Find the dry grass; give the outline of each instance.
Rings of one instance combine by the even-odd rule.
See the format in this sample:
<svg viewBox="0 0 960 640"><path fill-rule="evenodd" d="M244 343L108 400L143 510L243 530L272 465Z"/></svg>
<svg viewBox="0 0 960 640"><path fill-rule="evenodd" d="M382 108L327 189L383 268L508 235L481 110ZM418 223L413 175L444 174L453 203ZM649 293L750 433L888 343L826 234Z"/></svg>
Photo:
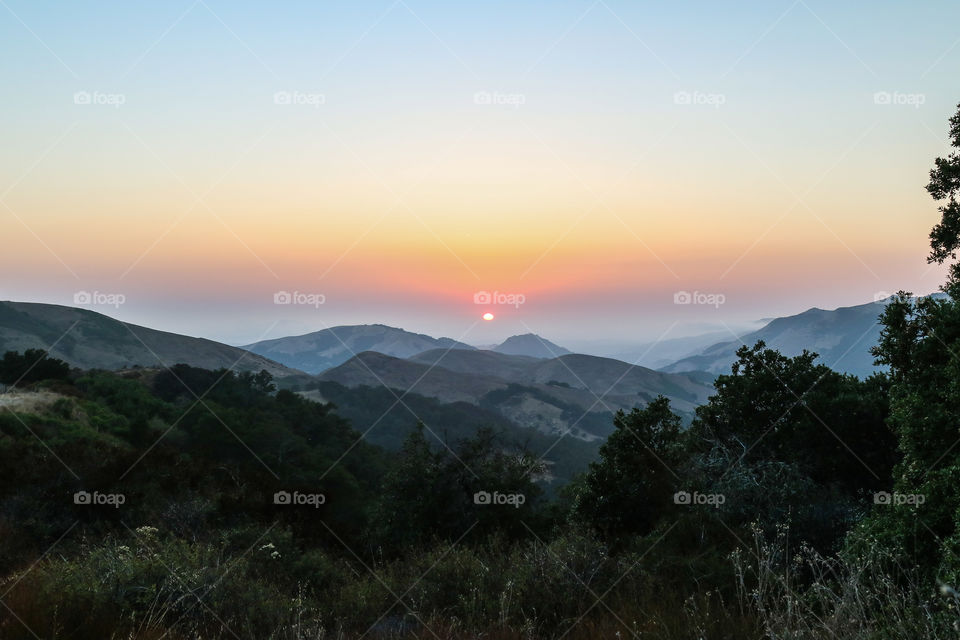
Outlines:
<svg viewBox="0 0 960 640"><path fill-rule="evenodd" d="M23 413L39 413L49 407L58 400L67 399L64 395L45 390L35 391L26 391L15 389L11 389L4 393L0 393L0 407L6 407L12 410Z"/></svg>
<svg viewBox="0 0 960 640"><path fill-rule="evenodd" d="M792 550L784 533L772 541L765 540L756 532L752 548L739 550L732 555L738 578L739 609L753 611L761 622L765 638L776 640L817 640L824 638L851 640L878 640L914 638L929 640L956 639L958 618L956 603L940 594L908 560L881 553L851 561L838 556L825 556L803 544Z"/></svg>

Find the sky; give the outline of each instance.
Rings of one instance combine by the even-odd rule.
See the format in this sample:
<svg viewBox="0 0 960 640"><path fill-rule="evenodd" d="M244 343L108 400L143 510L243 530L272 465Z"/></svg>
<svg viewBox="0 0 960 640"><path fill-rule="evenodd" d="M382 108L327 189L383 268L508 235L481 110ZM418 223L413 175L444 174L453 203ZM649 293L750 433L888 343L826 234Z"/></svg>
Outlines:
<svg viewBox="0 0 960 640"><path fill-rule="evenodd" d="M659 3L600 0L539 2L329 1L259 3L194 0L153 3L0 0L0 75L3 142L0 146L0 299L80 305L136 324L239 344L346 324L380 323L483 345L531 331L553 340L614 339L642 342L749 324L761 318L860 304L897 289L929 294L944 280L944 269L926 264L928 233L940 216L924 188L934 158L947 154L947 121L960 103L960 3L877 1L868 7L817 0Z"/></svg>

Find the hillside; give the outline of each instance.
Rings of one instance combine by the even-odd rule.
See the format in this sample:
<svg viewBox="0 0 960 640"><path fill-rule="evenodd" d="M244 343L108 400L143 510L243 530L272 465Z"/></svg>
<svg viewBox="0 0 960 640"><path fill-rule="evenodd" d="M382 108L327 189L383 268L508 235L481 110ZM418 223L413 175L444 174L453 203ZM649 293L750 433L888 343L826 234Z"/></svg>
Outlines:
<svg viewBox="0 0 960 640"><path fill-rule="evenodd" d="M752 345L762 339L768 347L778 350L788 356L796 356L805 349L818 353L822 362L833 369L862 377L870 375L879 370L874 364L870 350L878 341L881 328L877 321L885 306L881 303L867 303L833 310L812 308L800 314L774 319L760 329L742 336L739 340L733 339L719 341L695 354L676 361L661 368L664 372L706 371L714 374L727 373L736 358L735 353L743 344Z"/></svg>
<svg viewBox="0 0 960 640"><path fill-rule="evenodd" d="M590 392L591 404L600 396L641 396L645 402L661 394L667 396L681 411L691 411L696 406L705 402L712 393L711 376L689 371L679 375L656 371L617 360L581 354L569 354L549 360L524 356L512 356L486 351L469 352L433 350L408 358L410 362L436 365L444 369L466 374L484 375L513 383L545 385L555 390L568 388Z"/></svg>
<svg viewBox="0 0 960 640"><path fill-rule="evenodd" d="M90 310L58 305L0 301L0 353L8 351L23 351L31 348L50 349L51 356L65 360L73 366L85 369L99 368L112 370L136 367L168 366L183 363L207 369L232 368L239 371L258 371L265 369L279 379L303 374L269 359L238 348L210 340L161 331L123 322Z"/></svg>
<svg viewBox="0 0 960 640"><path fill-rule="evenodd" d="M607 436L611 428L611 412L645 405L659 394L667 396L678 413L690 418L696 406L705 402L713 390L707 374L666 374L608 359L572 354L550 360L500 354L491 351L431 350L404 360L373 352L365 352L318 376L320 380L336 382L347 387L387 387L401 392L408 391L447 403L464 402L490 409L521 427L531 427L545 433L558 434L567 433L587 441Z"/></svg>
<svg viewBox="0 0 960 640"><path fill-rule="evenodd" d="M380 324L364 325L338 326L298 336L291 336L266 340L242 347L288 366L313 374L317 374L343 363L361 352L372 351L400 358L408 357L424 351L438 348L471 350L475 347L447 338L435 338Z"/></svg>
<svg viewBox="0 0 960 640"><path fill-rule="evenodd" d="M414 429L419 419L425 424L428 441L435 447L454 447L457 443L475 436L481 428L490 428L499 434L503 443L527 451L538 458L543 457L549 471L547 478L554 487L564 485L596 459L601 440L586 441L569 437L558 440L556 435L517 425L497 411L465 402L446 403L414 393L405 394L402 405L390 390L380 387L358 387L350 388L335 382L325 381L311 385L311 389L300 394L314 400L334 403L336 414L348 419L354 428L364 433L364 439L369 443L394 451L400 450L404 441Z"/></svg>
<svg viewBox="0 0 960 640"><path fill-rule="evenodd" d="M540 358L552 358L571 353L570 351L532 333L520 335L514 335L492 349L496 352L509 355L519 355Z"/></svg>

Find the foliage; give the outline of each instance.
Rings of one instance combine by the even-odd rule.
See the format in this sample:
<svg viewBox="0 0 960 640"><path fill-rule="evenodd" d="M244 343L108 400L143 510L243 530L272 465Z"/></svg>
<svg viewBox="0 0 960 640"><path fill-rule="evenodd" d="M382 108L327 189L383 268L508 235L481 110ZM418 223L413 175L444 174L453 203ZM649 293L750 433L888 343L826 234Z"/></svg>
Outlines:
<svg viewBox="0 0 960 640"><path fill-rule="evenodd" d="M659 396L645 408L632 410L629 414L619 411L614 418L615 431L600 448L600 461L591 464L585 479L584 490L577 498L574 508L578 516L608 538L648 533L665 514L669 513L678 479L676 471L682 458L680 435L681 418L670 411L669 402L665 397Z"/></svg>
<svg viewBox="0 0 960 640"><path fill-rule="evenodd" d="M960 245L960 205L957 201L957 197L960 192L960 153L953 151L945 158L935 158L935 166L930 172L930 181L926 187L928 192L935 201L944 202L939 207L942 219L932 230L930 235L931 252L928 259L931 262L942 263L947 260L956 258L956 253ZM960 104L956 115L950 118L949 138L953 149L960 150ZM958 265L953 263L950 268L948 286L954 287L960 283Z"/></svg>
<svg viewBox="0 0 960 640"><path fill-rule="evenodd" d="M333 404L336 412L356 425L364 425L364 440L392 451L400 451L407 437L417 428L417 421L424 423L427 440L433 449L440 451L455 443L470 439L482 430L492 430L503 448L518 454L530 453L535 456L545 456L550 460L549 471L553 480L545 488L548 493L561 486L596 458L599 447L597 441L588 442L573 438L562 438L542 433L532 428L519 427L492 408L461 402L446 403L411 392L405 393L384 388L363 386L348 388L335 382L322 381L310 386L310 390L317 391L324 400ZM574 421L584 413L580 411L570 421ZM573 407L565 407L563 411L574 412ZM397 397L402 397L402 403L397 402Z"/></svg>
<svg viewBox="0 0 960 640"><path fill-rule="evenodd" d="M898 439L898 448L904 457L894 471L893 504L878 504L851 537L848 546L852 557L879 546L922 567L928 584L956 584L960 577L960 564L956 555L960 541L960 494L956 491L960 477L960 373L960 281L955 263L943 291L948 295L913 299L908 292L900 292L884 311L880 343L873 349L878 363L889 365L891 378L889 422ZM943 218L931 234L931 261L941 262L954 257L960 242L956 196L960 185L960 158L955 151L946 159L938 158L927 189L936 201L948 200L940 209ZM950 121L950 136L954 148L960 148L960 109Z"/></svg>
<svg viewBox="0 0 960 640"><path fill-rule="evenodd" d="M475 437L461 443L456 450L445 448L438 451L430 447L421 423L407 438L395 467L385 478L375 520L375 539L380 545L392 549L417 547L440 540L449 542L458 541L471 534L484 537L496 532L514 539L527 536L530 526L538 526L537 503L542 491L534 481L535 474L543 472L543 464L530 456L505 453L498 444L496 435L492 431L482 430ZM498 495L510 502L497 504Z"/></svg>
<svg viewBox="0 0 960 640"><path fill-rule="evenodd" d="M0 361L0 384L12 386L22 384L27 384L42 380L61 380L66 378L70 372L69 364L61 360L50 357L46 351L41 349L27 349L23 354L13 351L7 351Z"/></svg>
<svg viewBox="0 0 960 640"><path fill-rule="evenodd" d="M886 426L888 381L880 374L862 381L853 376L841 374L816 361L817 355L808 351L789 359L760 341L752 347L739 348L731 374L719 376L715 383L717 393L708 404L699 407L691 433L705 447L720 447L735 452L739 462L772 461L794 465L815 483L835 485L850 494L869 488L882 488L896 459L894 436Z"/></svg>

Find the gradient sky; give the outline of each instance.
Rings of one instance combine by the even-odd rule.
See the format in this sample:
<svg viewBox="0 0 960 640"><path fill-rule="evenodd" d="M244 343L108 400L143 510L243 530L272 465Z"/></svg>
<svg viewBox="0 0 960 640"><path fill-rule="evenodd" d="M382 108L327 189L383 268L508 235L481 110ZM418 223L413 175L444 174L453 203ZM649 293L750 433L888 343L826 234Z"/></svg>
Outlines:
<svg viewBox="0 0 960 640"><path fill-rule="evenodd" d="M124 305L90 307L125 321L239 344L336 325L378 322L481 344L531 330L556 341L585 337L654 340L779 315L868 302L881 291L933 292L944 278L943 270L926 264L927 234L939 215L923 188L934 157L947 153L947 120L960 100L960 3L876 1L867 8L819 0L655 3L608 0L565 2L292 1L261 3L191 0L156 3L1 1L0 22L3 142L0 146L0 298L72 305L76 291L124 294ZM724 295L722 306L673 304L678 290ZM323 294L323 305L274 305L277 291ZM523 305L474 305L477 291L523 294ZM277 104L276 92L285 92L295 104Z"/></svg>

